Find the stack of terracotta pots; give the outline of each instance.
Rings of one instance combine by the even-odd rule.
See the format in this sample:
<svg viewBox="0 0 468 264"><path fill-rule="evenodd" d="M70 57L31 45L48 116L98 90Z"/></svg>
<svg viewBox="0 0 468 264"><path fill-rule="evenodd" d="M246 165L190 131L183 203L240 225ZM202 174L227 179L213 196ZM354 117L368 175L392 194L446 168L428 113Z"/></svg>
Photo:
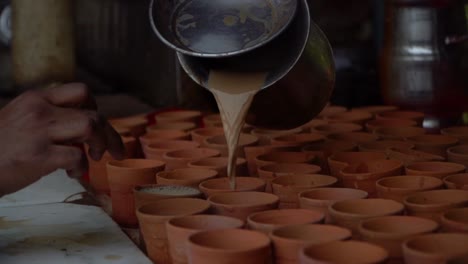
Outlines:
<svg viewBox="0 0 468 264"><path fill-rule="evenodd" d="M123 227L139 228L145 250L152 261L159 264L264 263L352 263L443 263L465 257L468 253L468 131L466 127L444 128L440 134L428 134L422 127L424 113L400 110L391 106L375 106L349 110L339 106L327 106L317 118L298 128L280 132L245 125L238 150L236 189L232 190L226 176L227 161L224 135L220 115L187 110L157 114L152 126L137 116L111 122L122 133L128 150L128 160L118 161L107 158L91 166L90 177L95 191L109 193L112 201L112 217Z"/></svg>

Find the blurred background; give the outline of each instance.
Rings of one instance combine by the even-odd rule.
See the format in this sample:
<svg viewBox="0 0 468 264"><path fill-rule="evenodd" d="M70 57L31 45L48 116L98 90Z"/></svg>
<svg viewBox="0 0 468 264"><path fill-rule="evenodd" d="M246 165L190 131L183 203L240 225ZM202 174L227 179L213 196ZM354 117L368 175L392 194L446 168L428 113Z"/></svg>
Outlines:
<svg viewBox="0 0 468 264"><path fill-rule="evenodd" d="M334 51L336 68L336 84L331 103L351 108L365 105L392 104L405 108L418 109L434 115L440 125L464 122L463 115L468 109L468 0L361 0L357 1L339 0L309 0L310 7L313 19L328 37ZM179 106L212 110L215 105L210 94L193 83L181 70L173 52L160 42L151 29L148 17L149 0L81 0L77 1L61 0L15 0L19 11L18 17L42 12L47 16L48 12L66 2L71 8L63 7L64 16L54 18L55 22L65 26L72 19L73 29L69 45L76 53L76 57L69 59L78 66L72 69L74 76L61 76L64 82L70 79L84 81L90 85L96 95L112 98L118 103L125 96L139 101L143 106L133 107L125 112ZM0 0L0 33L0 96L8 99L31 86L47 80L27 79L27 65L38 51L26 45L14 48L11 44L10 1ZM24 41L48 35L47 30L41 32L41 27L27 21L14 29ZM49 60L50 65L61 65L58 61ZM11 61L21 61L14 66ZM66 30L56 34L67 34ZM116 104L108 103L108 108Z"/></svg>

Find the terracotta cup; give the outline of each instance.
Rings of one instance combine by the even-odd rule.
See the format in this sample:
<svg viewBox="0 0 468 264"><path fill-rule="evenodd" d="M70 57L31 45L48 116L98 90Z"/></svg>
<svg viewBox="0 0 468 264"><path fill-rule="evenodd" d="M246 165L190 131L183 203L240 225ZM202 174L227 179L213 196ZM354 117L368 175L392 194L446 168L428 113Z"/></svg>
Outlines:
<svg viewBox="0 0 468 264"><path fill-rule="evenodd" d="M339 152L357 151L357 144L349 141L344 141L328 140L323 143L304 146L302 149L302 152L308 153L316 156L318 160L319 164L322 169L322 173L329 174L330 170L328 166L328 158L332 155Z"/></svg>
<svg viewBox="0 0 468 264"><path fill-rule="evenodd" d="M300 251L305 247L313 245L320 245L329 243L335 241L339 241L349 239L352 233L347 229L335 226L327 225L308 224L304 225L296 225L281 227L272 231L270 236L272 238L274 249L275 264L291 264L298 263Z"/></svg>
<svg viewBox="0 0 468 264"><path fill-rule="evenodd" d="M197 128L197 124L193 122L172 122L168 123L163 123L152 125L147 127L146 130L148 133L152 133L152 131L159 130L181 130L187 132Z"/></svg>
<svg viewBox="0 0 468 264"><path fill-rule="evenodd" d="M447 176L443 179L443 181L445 185L448 189L455 189L468 190L468 173L464 173L460 174L456 174Z"/></svg>
<svg viewBox="0 0 468 264"><path fill-rule="evenodd" d="M451 136L456 138L459 139L460 144L468 144L468 126L461 126L459 127L451 127L445 128L441 130L441 134Z"/></svg>
<svg viewBox="0 0 468 264"><path fill-rule="evenodd" d="M304 132L310 132L314 131L314 127L315 128L322 125L327 125L328 123L327 121L320 119L312 119L307 123L302 126L301 127Z"/></svg>
<svg viewBox="0 0 468 264"><path fill-rule="evenodd" d="M448 233L442 233L438 234L428 234L415 237L408 240L403 243L403 251L405 263L410 264L432 264L447 263L449 260L468 254L468 234Z"/></svg>
<svg viewBox="0 0 468 264"><path fill-rule="evenodd" d="M192 122L196 123L200 122L202 114L200 111L188 110L180 110L178 111L174 111L164 112L160 113L155 116L156 123L160 124L164 123L185 122Z"/></svg>
<svg viewBox="0 0 468 264"><path fill-rule="evenodd" d="M421 135L408 138L407 140L415 145L415 149L436 155L447 157L447 149L453 147L459 143L458 139L454 137L444 135L432 134L428 134L424 135Z"/></svg>
<svg viewBox="0 0 468 264"><path fill-rule="evenodd" d="M442 231L447 232L449 232L468 233L468 208L459 208L455 209L451 209L442 214L441 221Z"/></svg>
<svg viewBox="0 0 468 264"><path fill-rule="evenodd" d="M417 126L417 122L411 120L399 119L374 119L376 120L371 120L367 122L365 126L367 131L374 133L376 129L384 127L412 127Z"/></svg>
<svg viewBox="0 0 468 264"><path fill-rule="evenodd" d="M110 194L110 190L109 185L106 165L109 161L114 160L110 153L106 151L102 157L101 160L97 161L93 160L89 155L88 151L90 147L85 143L85 152L87 156L88 164L88 172L90 180L90 184L93 190L98 194ZM125 156L127 159L134 158L138 147L138 143L135 138L131 137L121 137L124 145L125 151Z"/></svg>
<svg viewBox="0 0 468 264"><path fill-rule="evenodd" d="M328 165L330 169L330 173L332 176L339 177L341 176L340 172L345 168L350 165L357 164L361 163L365 161L382 160L386 159L386 154L379 152L338 152L328 157Z"/></svg>
<svg viewBox="0 0 468 264"><path fill-rule="evenodd" d="M376 119L404 119L416 121L418 125L422 125L425 115L424 113L416 111L412 111L396 110L398 111L393 111L380 113L376 115Z"/></svg>
<svg viewBox="0 0 468 264"><path fill-rule="evenodd" d="M142 206L150 203L165 199L176 198L202 198L203 195L200 190L196 189L196 188L184 186L166 185L149 184L147 185L139 185L134 188L135 206L137 209Z"/></svg>
<svg viewBox="0 0 468 264"><path fill-rule="evenodd" d="M186 168L181 169L177 169L170 171L165 171L159 172L156 176L156 181L158 184L165 185L190 186L191 187L198 188L199 184L204 181L210 179L216 178L218 175L217 171L208 169Z"/></svg>
<svg viewBox="0 0 468 264"><path fill-rule="evenodd" d="M334 177L325 175L315 174L308 175L306 174L297 174L295 175L291 175L281 176L276 178L272 180L272 192L279 197L280 201L279 208L299 208L299 193L308 190L321 187L330 187L337 183L337 179Z"/></svg>
<svg viewBox="0 0 468 264"><path fill-rule="evenodd" d="M460 145L462 146L458 146L452 147L447 149L447 160L450 162L458 163L468 167L468 145Z"/></svg>
<svg viewBox="0 0 468 264"><path fill-rule="evenodd" d="M109 122L113 127L118 128L125 128L129 129L130 133L133 137L138 138L143 135L148 124L148 120L145 115L134 115L136 116L132 116L117 118L113 118L109 119Z"/></svg>
<svg viewBox="0 0 468 264"><path fill-rule="evenodd" d="M218 230L203 231L190 236L187 250L188 254L189 263L194 264L221 264L240 263L247 264L270 263L271 257L271 242L268 236L259 232L240 229L224 229Z"/></svg>
<svg viewBox="0 0 468 264"><path fill-rule="evenodd" d="M257 156L255 160L257 165L257 169L267 165L281 163L300 163L313 164L317 162L316 156L312 154L303 152L292 152L280 151L278 152L273 152Z"/></svg>
<svg viewBox="0 0 468 264"><path fill-rule="evenodd" d="M324 213L319 211L300 209L280 209L276 210L271 210L255 213L249 216L247 220L247 226L251 229L259 231L268 234L272 231L278 228L285 226L293 225L310 224L315 224L322 223L324 218Z"/></svg>
<svg viewBox="0 0 468 264"><path fill-rule="evenodd" d="M329 207L329 211L331 222L332 223L352 230L354 238L359 238L359 223L364 220L381 216L396 215L402 214L404 210L404 205L393 200L379 199L354 199L350 200L338 201Z"/></svg>
<svg viewBox="0 0 468 264"><path fill-rule="evenodd" d="M254 177L235 177L236 185L236 189L232 190L230 186L230 182L228 178L219 178L207 180L200 183L199 188L207 198L214 194L220 193L233 192L264 192L265 190L266 184L265 180Z"/></svg>
<svg viewBox="0 0 468 264"><path fill-rule="evenodd" d="M204 122L205 127L223 127L222 120L220 114L209 114L211 115L207 115L202 118L203 124Z"/></svg>
<svg viewBox="0 0 468 264"><path fill-rule="evenodd" d="M443 161L446 159L445 158L441 156L428 153L411 149L403 148L399 148L391 147L393 148L389 148L386 152L389 159L393 159L402 161L405 166L407 166L415 162L428 161Z"/></svg>
<svg viewBox="0 0 468 264"><path fill-rule="evenodd" d="M131 227L138 225L135 213L135 205L133 192L134 186L145 184L152 184L156 183L155 174L163 170L165 165L163 162L155 160L131 159L120 161L109 161L107 165L107 171L110 189L112 204L112 215L115 221L121 225Z"/></svg>
<svg viewBox="0 0 468 264"><path fill-rule="evenodd" d="M345 107L341 106L329 105L325 106L322 111L318 114L318 118L323 118L332 115L346 112L349 110Z"/></svg>
<svg viewBox="0 0 468 264"><path fill-rule="evenodd" d="M369 119L370 121L373 117L374 116L370 113L365 111L359 111L355 110L357 111L351 111L340 113L335 114L324 117L324 120L328 121L329 123L342 122L357 123L355 124L364 125Z"/></svg>
<svg viewBox="0 0 468 264"><path fill-rule="evenodd" d="M325 141L325 137L323 135L316 133L302 133L298 134L295 134L279 136L271 139L271 145L289 146L293 145L294 146L302 146L310 144L316 144Z"/></svg>
<svg viewBox="0 0 468 264"><path fill-rule="evenodd" d="M192 235L202 231L226 229L241 228L244 226L244 222L238 219L230 217L215 215L192 215L172 219L166 222L166 228L170 254L173 264L187 264L188 262L187 250L188 238Z"/></svg>
<svg viewBox="0 0 468 264"><path fill-rule="evenodd" d="M462 190L431 190L433 191L428 191L416 193L406 197L404 201L406 208L407 214L414 216L422 217L434 220L439 222L442 214L448 210L454 208L460 208L468 206L468 191Z"/></svg>
<svg viewBox="0 0 468 264"><path fill-rule="evenodd" d="M227 157L211 157L213 158L208 158L195 161L188 163L188 167L191 168L207 169L216 170L218 173L218 177L227 177L227 173L228 159ZM241 158L236 158L236 166L235 175L247 175L247 163L245 159Z"/></svg>
<svg viewBox="0 0 468 264"><path fill-rule="evenodd" d="M360 111L364 111L372 113L375 117L376 114L384 113L385 112L396 111L399 109L398 106L386 105L368 105L370 106L365 106L353 108L351 111L356 111L356 110Z"/></svg>
<svg viewBox="0 0 468 264"><path fill-rule="evenodd" d="M220 156L220 152L216 150L207 148L193 148L195 149L190 149L178 150L166 152L163 156L163 161L166 162L166 171L182 168L187 168L189 163L198 160L211 157L216 157Z"/></svg>
<svg viewBox="0 0 468 264"><path fill-rule="evenodd" d="M391 259L395 261L401 260L403 256L402 247L403 242L406 240L419 235L435 232L439 226L437 222L423 218L408 216L385 216L366 220L360 223L359 228L360 236L362 240L380 246L388 251Z"/></svg>
<svg viewBox="0 0 468 264"><path fill-rule="evenodd" d="M377 135L366 132L344 132L346 133L332 134L328 135L327 138L331 140L348 141L352 142L358 145L363 143L376 141L380 138Z"/></svg>
<svg viewBox="0 0 468 264"><path fill-rule="evenodd" d="M365 242L355 241L338 241L322 245L306 247L301 253L300 260L300 264L317 264L340 263L367 264L385 264L388 257L388 252L383 248L379 246Z"/></svg>
<svg viewBox="0 0 468 264"><path fill-rule="evenodd" d="M254 146L252 147L245 147L244 150L247 162L248 170L250 176L257 176L257 167L256 158L261 155L267 154L268 153L286 151L286 152L291 151L298 151L298 147L292 146L286 146L288 147L280 146Z"/></svg>
<svg viewBox="0 0 468 264"><path fill-rule="evenodd" d="M302 128L298 128L287 130L270 130L266 129L254 128L250 133L255 136L259 139L259 142L258 142L260 146L269 145L271 144L271 139L279 136L295 134L301 133L303 131Z"/></svg>
<svg viewBox="0 0 468 264"><path fill-rule="evenodd" d="M362 151L376 151L387 152L390 148L407 149L412 149L414 148L414 144L409 142L396 140L383 140L381 141L375 141L367 142L359 144L359 150Z"/></svg>
<svg viewBox="0 0 468 264"><path fill-rule="evenodd" d="M191 138L190 134L184 131L180 130L155 130L150 132L149 132L140 137L139 139L142 145L148 145L156 141L167 140L190 140Z"/></svg>
<svg viewBox="0 0 468 264"><path fill-rule="evenodd" d="M382 139L393 140L404 140L408 138L416 136L423 135L426 133L425 129L424 129L420 127L381 127L376 129L375 128L374 133Z"/></svg>
<svg viewBox="0 0 468 264"><path fill-rule="evenodd" d="M213 208L215 214L228 216L235 217L244 221L246 221L249 215L253 213L263 211L275 209L278 207L279 199L276 195L260 192L228 192L224 193L218 193L211 195L208 199Z"/></svg>
<svg viewBox="0 0 468 264"><path fill-rule="evenodd" d="M299 174L316 174L321 172L321 167L312 164L298 163L280 163L276 164L272 164L263 166L258 168L258 172L259 178L264 179L267 183L266 192L272 192L271 183L272 180L280 176L292 175Z"/></svg>
<svg viewBox="0 0 468 264"><path fill-rule="evenodd" d="M194 130L190 132L192 140L199 143L201 145L203 145L205 139L215 136L219 136L224 135L224 131L222 127L207 127L203 128L199 128Z"/></svg>
<svg viewBox="0 0 468 264"><path fill-rule="evenodd" d="M363 190L369 193L369 197L376 197L376 181L380 179L385 177L401 175L403 171L403 162L396 160L375 160L371 161L367 161L357 164L353 164L343 169L340 173L343 186L347 188L354 188Z"/></svg>
<svg viewBox="0 0 468 264"><path fill-rule="evenodd" d="M346 188L319 188L301 192L299 195L299 208L320 211L325 214L325 223L329 223L331 222L329 214L329 207L336 202L339 201L355 199L364 199L368 197L368 193L364 191L356 189Z"/></svg>
<svg viewBox="0 0 468 264"><path fill-rule="evenodd" d="M211 137L205 139L203 145L204 146L208 148L214 149L219 151L223 157L228 157L228 148L225 136L223 135L220 135ZM258 138L252 135L242 133L239 138L239 141L237 147L237 155L240 157L245 157L245 155L244 148L248 146L254 146L258 144Z"/></svg>
<svg viewBox="0 0 468 264"><path fill-rule="evenodd" d="M439 179L434 177L424 176L418 176L398 176L388 177L381 179L376 182L377 197L384 199L390 199L399 202L403 203L404 199L409 195L419 192L424 191L434 190L443 188L443 182Z"/></svg>
<svg viewBox="0 0 468 264"><path fill-rule="evenodd" d="M184 140L161 140L159 141L154 141L148 145L143 145L143 151L145 158L149 159L153 159L162 160L165 153L171 151L178 150L191 149L200 147L200 145L196 142Z"/></svg>
<svg viewBox="0 0 468 264"><path fill-rule="evenodd" d="M467 168L463 165L459 164L450 162L415 162L405 167L405 173L408 175L421 175L435 177L442 179L446 176L454 174L464 173Z"/></svg>
<svg viewBox="0 0 468 264"><path fill-rule="evenodd" d="M321 125L314 127L310 132L317 133L327 136L326 135L341 133L354 132L362 131L363 129L362 125L357 124L353 123L331 123L327 124Z"/></svg>
<svg viewBox="0 0 468 264"><path fill-rule="evenodd" d="M155 263L170 264L171 260L169 253L167 234L166 227L166 222L173 218L191 215L207 213L210 208L210 204L205 200L190 198L173 198L171 199L163 199L140 207L137 211L138 220L140 225L140 231L143 237L146 246L146 250L150 259Z"/></svg>

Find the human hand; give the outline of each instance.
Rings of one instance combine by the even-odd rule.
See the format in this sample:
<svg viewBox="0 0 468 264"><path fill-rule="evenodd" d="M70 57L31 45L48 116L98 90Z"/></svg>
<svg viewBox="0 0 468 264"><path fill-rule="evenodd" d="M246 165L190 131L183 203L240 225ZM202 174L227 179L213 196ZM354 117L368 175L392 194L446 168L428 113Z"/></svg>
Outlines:
<svg viewBox="0 0 468 264"><path fill-rule="evenodd" d="M116 159L123 159L123 145L119 135L108 123L105 119L97 114L95 101L90 95L85 85L76 83L51 87L38 91L29 91L17 97L2 109L0 111L0 144L2 148L0 155L0 196L17 191L38 180L42 177L58 169L65 169L70 176L80 176L86 166L86 159L81 150L74 145L84 143L89 145L89 156L98 161L106 150Z"/></svg>

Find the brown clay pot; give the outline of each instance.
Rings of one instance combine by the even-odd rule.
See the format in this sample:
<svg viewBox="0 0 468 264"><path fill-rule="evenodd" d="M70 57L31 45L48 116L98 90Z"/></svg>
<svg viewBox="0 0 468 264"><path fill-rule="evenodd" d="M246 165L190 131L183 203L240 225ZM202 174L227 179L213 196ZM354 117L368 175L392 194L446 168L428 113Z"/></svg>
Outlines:
<svg viewBox="0 0 468 264"><path fill-rule="evenodd" d="M300 257L300 264L317 264L340 263L369 264L385 264L388 257L388 252L383 248L376 245L365 242L355 241L339 241L321 245L307 247L302 250Z"/></svg>
<svg viewBox="0 0 468 264"><path fill-rule="evenodd" d="M217 193L210 196L207 200L211 203L214 213L216 214L234 217L246 221L249 215L253 213L263 211L275 209L278 207L279 199L276 195L260 192L227 192L225 193Z"/></svg>
<svg viewBox="0 0 468 264"><path fill-rule="evenodd" d="M381 113L393 111L397 111L399 109L398 106L384 105L371 105L369 106L357 107L352 109L351 111L364 111L372 113L374 115Z"/></svg>
<svg viewBox="0 0 468 264"><path fill-rule="evenodd" d="M321 172L321 168L318 165L299 163L280 163L274 164L266 165L262 167L258 168L258 172L259 178L264 179L267 183L266 192L272 192L271 185L271 181L276 178L280 176L292 175L299 174L316 174Z"/></svg>
<svg viewBox="0 0 468 264"><path fill-rule="evenodd" d="M109 184L108 180L106 164L113 159L109 152L105 152L103 156L100 161L96 161L91 158L88 153L89 148L87 144L85 144L85 152L87 156L88 164L88 171L90 180L90 184L93 190L98 194L109 194L110 192ZM125 150L125 158L129 159L135 157L138 144L135 138L131 137L121 137Z"/></svg>
<svg viewBox="0 0 468 264"><path fill-rule="evenodd" d="M192 122L172 122L170 123L165 123L157 124L150 126L147 127L146 130L148 133L152 133L152 131L163 130L181 130L187 132L197 128L197 124Z"/></svg>
<svg viewBox="0 0 468 264"><path fill-rule="evenodd" d="M302 133L298 134L287 135L276 137L271 139L271 145L290 146L302 146L310 144L315 144L320 143L325 141L325 137L324 136L317 133Z"/></svg>
<svg viewBox="0 0 468 264"><path fill-rule="evenodd" d="M426 135L421 135L413 137L408 138L407 140L415 145L415 149L436 155L447 157L447 149L452 147L458 144L458 139L450 136L441 135L433 134L428 134Z"/></svg>
<svg viewBox="0 0 468 264"><path fill-rule="evenodd" d="M431 190L433 191L428 191L416 193L406 197L404 201L406 208L407 214L409 215L427 218L439 222L442 214L448 210L454 208L460 208L468 206L468 191L462 190Z"/></svg>
<svg viewBox="0 0 468 264"><path fill-rule="evenodd" d="M380 113L376 115L376 119L404 119L416 121L419 125L421 125L424 119L425 115L424 113L415 111L404 111L398 110L400 111L393 111Z"/></svg>
<svg viewBox="0 0 468 264"><path fill-rule="evenodd" d="M338 181L335 177L317 174L310 175L304 174L297 174L295 175L291 175L281 176L276 178L272 180L272 192L279 197L280 201L279 208L299 208L299 193L308 190L315 188L324 187L329 187L334 185Z"/></svg>
<svg viewBox="0 0 468 264"><path fill-rule="evenodd" d="M376 152L338 152L328 157L328 163L331 175L338 177L342 174L339 173L345 168L350 165L358 164L366 161L381 160L386 159L386 155L384 153Z"/></svg>
<svg viewBox="0 0 468 264"><path fill-rule="evenodd" d="M211 157L213 158L208 158L188 163L188 168L210 169L218 171L218 177L227 177L227 173L228 159L227 157ZM235 175L247 175L247 163L245 159L241 158L236 158L236 168Z"/></svg>
<svg viewBox="0 0 468 264"><path fill-rule="evenodd" d="M159 141L155 141L147 145L143 145L143 151L145 158L149 159L153 159L162 160L165 153L170 151L188 149L197 148L201 146L197 142L182 140L161 140Z"/></svg>
<svg viewBox="0 0 468 264"><path fill-rule="evenodd" d="M458 127L449 127L441 130L441 134L451 136L456 138L459 139L460 144L468 144L468 126L462 126Z"/></svg>
<svg viewBox="0 0 468 264"><path fill-rule="evenodd" d="M375 141L367 142L359 144L359 150L362 151L376 151L387 152L390 148L407 149L413 149L415 145L412 143L404 141L394 140L383 140L381 141Z"/></svg>
<svg viewBox="0 0 468 264"><path fill-rule="evenodd" d="M220 114L209 114L211 115L204 116L202 119L203 123L204 123L205 127L223 127L222 120Z"/></svg>
<svg viewBox="0 0 468 264"><path fill-rule="evenodd" d="M193 141L197 142L201 145L203 145L205 139L215 136L219 136L224 135L224 131L222 127L207 127L203 128L199 128L194 130L190 132Z"/></svg>
<svg viewBox="0 0 468 264"><path fill-rule="evenodd" d="M304 132L311 132L315 130L313 129L319 126L326 125L329 123L327 121L320 119L312 119L312 120L302 126L301 127Z"/></svg>
<svg viewBox="0 0 468 264"><path fill-rule="evenodd" d="M402 214L404 209L404 205L393 200L379 199L353 199L351 200L338 201L329 207L329 212L331 223L350 229L353 233L353 237L358 238L359 236L359 224L361 221L381 216L398 215Z"/></svg>
<svg viewBox="0 0 468 264"><path fill-rule="evenodd" d="M307 225L296 225L281 227L272 231L271 236L273 242L275 259L275 264L291 264L298 263L299 259L299 255L302 248L313 245L319 245L326 244L331 242L345 240L350 238L351 232L347 229L329 225L305 224Z"/></svg>
<svg viewBox="0 0 468 264"><path fill-rule="evenodd" d="M217 135L219 136L210 137L205 139L203 145L207 148L209 148L217 150L220 152L222 157L227 157L228 155L228 148L225 136L223 135ZM254 146L258 144L258 138L252 135L241 133L239 139L239 141L237 147L237 155L244 158L245 156L244 148L248 146Z"/></svg>
<svg viewBox="0 0 468 264"><path fill-rule="evenodd" d="M139 139L142 145L150 145L151 143L163 140L189 140L191 139L190 134L184 131L180 130L154 130L140 137Z"/></svg>
<svg viewBox="0 0 468 264"><path fill-rule="evenodd" d="M312 154L303 152L293 152L279 151L277 152L273 152L257 156L255 160L257 165L257 169L271 164L286 163L298 163L313 164L317 162L316 156Z"/></svg>
<svg viewBox="0 0 468 264"><path fill-rule="evenodd" d="M163 162L155 160L131 159L121 161L109 161L107 165L107 171L110 189L112 204L112 216L117 223L123 226L132 227L137 225L137 221L135 213L135 205L133 193L134 186L148 184L152 184L156 183L155 174L163 170L165 165Z"/></svg>
<svg viewBox="0 0 468 264"><path fill-rule="evenodd" d="M192 235L202 231L226 229L239 228L243 228L244 222L238 219L230 217L214 215L193 215L178 218L174 218L166 222L166 228L170 254L173 264L188 264L187 248L188 240L191 235Z"/></svg>
<svg viewBox="0 0 468 264"><path fill-rule="evenodd" d="M289 151L297 151L298 149L297 147L293 146L283 147L285 146L255 146L251 147L245 147L244 150L246 157L249 174L251 176L257 176L257 167L256 158L261 155L274 152Z"/></svg>
<svg viewBox="0 0 468 264"><path fill-rule="evenodd" d="M119 118L115 118L109 119L109 122L113 127L118 128L125 128L129 130L131 135L136 138L138 138L144 134L145 134L145 130L147 125L148 125L148 119L143 115L134 115L136 116L131 116Z"/></svg>
<svg viewBox="0 0 468 264"><path fill-rule="evenodd" d="M305 191L299 194L299 208L320 211L325 214L325 223L331 223L328 210L331 205L338 201L348 200L355 199L364 199L368 197L368 193L364 191L356 189L346 188L319 188L311 190Z"/></svg>
<svg viewBox="0 0 468 264"><path fill-rule="evenodd" d="M161 200L143 206L137 209L138 220L140 225L140 231L143 237L146 246L146 250L150 259L155 263L167 264L171 264L171 257L170 259L166 228L166 222L172 218L205 213L210 209L210 204L205 200L190 198L174 198Z"/></svg>
<svg viewBox="0 0 468 264"><path fill-rule="evenodd" d="M200 122L202 114L200 111L188 110L182 110L178 111L173 111L160 113L155 116L156 123L160 124L164 123L185 122L191 122L196 123Z"/></svg>
<svg viewBox="0 0 468 264"><path fill-rule="evenodd" d="M208 169L188 168L184 168L182 169L177 169L170 171L165 171L159 172L156 176L156 182L161 185L167 185L186 186L198 188L199 184L204 181L210 179L216 178L218 175L217 171Z"/></svg>
<svg viewBox="0 0 468 264"><path fill-rule="evenodd" d="M323 143L304 146L301 151L310 154L316 155L323 173L326 174L330 174L328 164L328 157L338 152L355 151L357 150L357 144L349 141L342 141L328 140Z"/></svg>
<svg viewBox="0 0 468 264"><path fill-rule="evenodd" d="M355 132L362 131L363 127L360 125L353 123L329 123L331 124L321 125L316 127L312 129L311 130L312 133L318 133L326 136L327 135L341 133Z"/></svg>
<svg viewBox="0 0 468 264"><path fill-rule="evenodd" d="M402 148L397 148L391 147L393 148L389 148L386 152L389 159L393 159L402 161L405 166L407 166L415 162L426 161L445 161L444 157L420 151L410 149Z"/></svg>
<svg viewBox="0 0 468 264"><path fill-rule="evenodd" d="M424 191L434 190L443 188L443 182L439 179L434 177L424 176L418 176L400 176L388 177L381 179L376 182L377 197L384 199L390 199L399 202L403 203L404 199L409 195L419 192Z"/></svg>
<svg viewBox="0 0 468 264"><path fill-rule="evenodd" d="M426 130L420 127L382 127L380 128L375 128L374 133L382 139L393 140L404 140L408 138L426 134Z"/></svg>
<svg viewBox="0 0 468 264"><path fill-rule="evenodd" d="M233 192L264 192L265 190L266 184L265 180L254 177L236 177L236 189L232 190L230 186L230 182L228 178L219 178L207 180L199 184L199 188L207 198L214 194L220 193Z"/></svg>
<svg viewBox="0 0 468 264"><path fill-rule="evenodd" d="M376 181L380 179L385 177L401 175L403 171L403 165L401 161L395 160L387 160L379 160L367 161L356 164L349 165L340 172L341 176L342 185L347 188L351 188L360 189L366 191L369 195L369 197L376 197Z"/></svg>
<svg viewBox="0 0 468 264"><path fill-rule="evenodd" d="M468 190L468 173L464 173L460 174L456 174L447 176L443 179L443 181L445 185L448 189L455 189Z"/></svg>
<svg viewBox="0 0 468 264"><path fill-rule="evenodd" d="M361 239L370 243L380 246L388 251L391 259L396 261L401 260L403 256L402 247L403 242L406 240L419 235L435 232L439 226L437 222L423 218L408 216L385 216L366 220L360 223L359 230Z"/></svg>
<svg viewBox="0 0 468 264"><path fill-rule="evenodd" d="M377 135L366 132L344 132L346 133L333 134L327 135L328 139L333 140L346 141L350 141L354 143L360 145L358 144L369 142L373 142L378 140L378 136L375 136Z"/></svg>
<svg viewBox="0 0 468 264"><path fill-rule="evenodd" d="M447 232L449 232L468 233L468 208L460 208L456 209L452 209L447 211L442 215L441 220L442 231Z"/></svg>
<svg viewBox="0 0 468 264"><path fill-rule="evenodd" d="M408 240L403 244L404 261L408 264L432 264L447 263L449 260L468 254L468 234L448 233L442 233L440 234L428 234L415 237Z"/></svg>
<svg viewBox="0 0 468 264"><path fill-rule="evenodd" d="M418 125L415 121L402 119L377 119L375 120L371 120L367 122L365 126L367 131L371 132L372 134L377 128L388 127L413 127Z"/></svg>
<svg viewBox="0 0 468 264"><path fill-rule="evenodd" d="M233 262L247 264L270 263L271 257L271 242L268 236L259 232L240 229L223 229L221 230L212 230L199 232L190 236L187 250L188 254L189 263L194 264L229 264Z"/></svg>
<svg viewBox="0 0 468 264"><path fill-rule="evenodd" d="M466 169L464 165L448 162L415 162L405 167L405 173L408 175L420 175L436 177L442 179L446 176L454 174L464 173Z"/></svg>
<svg viewBox="0 0 468 264"><path fill-rule="evenodd" d="M292 225L311 224L322 223L325 216L323 212L311 210L299 209L280 209L276 210L272 210L255 213L249 216L247 220L247 226L251 229L259 231L268 234L272 231L280 227Z"/></svg>
<svg viewBox="0 0 468 264"><path fill-rule="evenodd" d="M355 110L357 111L351 111L340 113L335 114L324 117L324 120L328 121L329 123L344 122L355 123L360 125L364 125L367 121L372 119L373 117L374 116L370 113L365 111L359 111Z"/></svg>
<svg viewBox="0 0 468 264"><path fill-rule="evenodd" d="M162 160L166 163L166 171L182 168L187 168L189 163L198 160L211 157L216 157L220 156L220 152L216 150L208 148L192 148L194 149L189 149L170 151L165 153Z"/></svg>
<svg viewBox="0 0 468 264"><path fill-rule="evenodd" d="M151 203L164 199L177 198L202 198L203 195L200 190L192 187L185 186L165 185L149 184L147 185L139 185L134 188L135 206L137 209L142 206Z"/></svg>
<svg viewBox="0 0 468 264"><path fill-rule="evenodd" d="M452 147L447 149L447 160L450 162L458 163L468 167L468 145L460 145L462 146L458 146Z"/></svg>
<svg viewBox="0 0 468 264"><path fill-rule="evenodd" d="M301 133L303 131L302 128L297 128L289 130L270 130L266 129L254 128L251 132L252 135L256 136L259 140L259 144L260 146L269 145L271 144L271 139L280 136L295 134Z"/></svg>
<svg viewBox="0 0 468 264"><path fill-rule="evenodd" d="M328 116L337 114L347 112L348 110L348 109L342 106L328 105L318 114L318 118L323 118Z"/></svg>

